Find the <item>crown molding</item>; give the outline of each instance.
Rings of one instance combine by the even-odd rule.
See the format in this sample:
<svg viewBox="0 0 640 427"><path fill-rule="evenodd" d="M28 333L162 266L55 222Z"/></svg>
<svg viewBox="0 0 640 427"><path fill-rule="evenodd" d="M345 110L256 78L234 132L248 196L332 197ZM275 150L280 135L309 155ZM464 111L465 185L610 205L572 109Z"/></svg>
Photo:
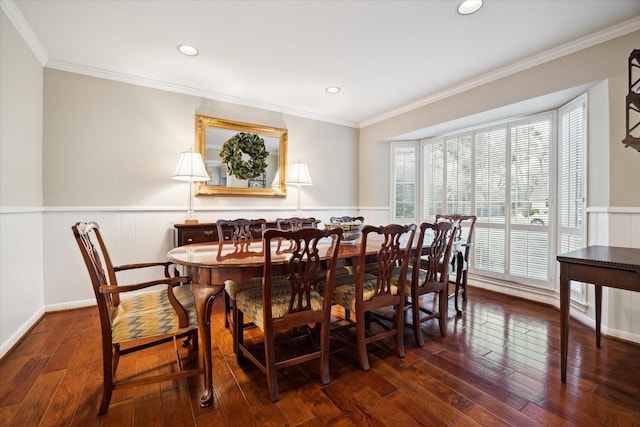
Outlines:
<svg viewBox="0 0 640 427"><path fill-rule="evenodd" d="M397 116L450 97L534 67L596 45L625 35L640 30L640 17L636 17L609 28L578 39L555 48L480 76L476 78L454 86L417 101L360 122L358 127L363 128Z"/></svg>
<svg viewBox="0 0 640 427"><path fill-rule="evenodd" d="M32 51L42 66L43 66L48 62L49 57L42 45L27 23L13 0L0 0L0 7L5 13L25 42Z"/></svg>
<svg viewBox="0 0 640 427"><path fill-rule="evenodd" d="M414 102L389 111L358 123L342 120L313 113L272 104L227 95L181 85L90 67L50 59L46 51L27 23L13 0L0 0L0 6L23 38L43 67L152 88L246 106L354 128L363 128L408 112L528 69L630 33L640 30L640 17L633 18L611 27L573 41L558 47L483 75L458 85L449 88Z"/></svg>
<svg viewBox="0 0 640 427"><path fill-rule="evenodd" d="M46 62L45 67L47 68L115 81L172 92L224 102L276 112L354 128L358 127L357 123L349 121L341 120L287 107L227 95L196 88L125 74L102 69L84 66L50 59Z"/></svg>
<svg viewBox="0 0 640 427"><path fill-rule="evenodd" d="M225 102L271 111L354 128L359 127L356 122L342 120L313 113L281 106L227 95L176 84L119 73L111 71L64 62L51 59L17 7L14 0L0 0L0 6L7 15L43 67L121 82L199 97L204 97L218 101Z"/></svg>

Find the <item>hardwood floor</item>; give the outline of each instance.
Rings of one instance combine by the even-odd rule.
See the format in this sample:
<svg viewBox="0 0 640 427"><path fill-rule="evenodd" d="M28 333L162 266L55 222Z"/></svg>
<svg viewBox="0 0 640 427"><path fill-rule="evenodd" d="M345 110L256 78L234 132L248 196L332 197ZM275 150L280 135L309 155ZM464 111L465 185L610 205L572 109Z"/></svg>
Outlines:
<svg viewBox="0 0 640 427"><path fill-rule="evenodd" d="M332 355L330 385L321 386L317 361L287 369L279 374L281 400L275 404L270 401L266 388L266 376L249 364L239 367L232 352L230 334L223 326L223 302L221 297L215 301L213 355L215 402L210 408L199 408L201 377L115 391L109 411L103 418L96 415L101 393L100 331L96 307L46 314L17 347L0 362L0 425L5 426L238 426L331 425L335 426L478 425L538 425L615 426L640 425L640 347L604 337L600 351L596 349L594 331L571 321L568 376L566 386L560 382L559 311L551 307L471 288L467 309L462 318L456 318L451 304L447 338L440 337L436 321L423 326L426 344L416 349L411 331L405 332L406 358L400 359L394 354L392 341L370 346L371 371L360 371L355 352L345 349ZM169 369L173 346L168 344L121 359L121 375L157 369Z"/></svg>

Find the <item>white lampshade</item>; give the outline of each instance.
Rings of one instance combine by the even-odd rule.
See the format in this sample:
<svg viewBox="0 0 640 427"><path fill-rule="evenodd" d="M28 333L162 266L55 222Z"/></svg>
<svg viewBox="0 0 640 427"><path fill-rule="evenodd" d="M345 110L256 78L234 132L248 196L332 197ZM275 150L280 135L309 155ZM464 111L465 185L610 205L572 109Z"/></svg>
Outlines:
<svg viewBox="0 0 640 427"><path fill-rule="evenodd" d="M200 153L194 152L182 152L177 168L172 178L181 181L208 181L210 178L207 172Z"/></svg>
<svg viewBox="0 0 640 427"><path fill-rule="evenodd" d="M182 152L176 171L172 177L174 180L185 181L189 182L188 186L189 190L188 209L185 223L197 223L198 221L193 209L193 196L192 194L193 186L192 182L199 181L208 181L210 178L207 172L200 153L192 152Z"/></svg>
<svg viewBox="0 0 640 427"><path fill-rule="evenodd" d="M297 162L291 164L287 173L286 184L302 186L300 185L313 185L306 163Z"/></svg>

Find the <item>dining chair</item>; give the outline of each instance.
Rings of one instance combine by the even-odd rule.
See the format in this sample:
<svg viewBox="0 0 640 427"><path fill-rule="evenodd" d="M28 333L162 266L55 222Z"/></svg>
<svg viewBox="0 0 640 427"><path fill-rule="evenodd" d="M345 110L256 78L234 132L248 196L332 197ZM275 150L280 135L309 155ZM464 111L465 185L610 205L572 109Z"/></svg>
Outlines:
<svg viewBox="0 0 640 427"><path fill-rule="evenodd" d="M380 340L395 336L396 353L404 358L403 326L406 279L411 251L405 249L412 247L416 225L407 225L391 224L385 226L377 227L369 225L363 227L357 268L354 275L344 275L336 277L333 295L333 301L344 308L345 316L339 323L332 327L331 336L346 345L353 345L353 334L348 331L355 328L356 338L355 342L361 368L366 371L370 369L367 350L367 345ZM366 272L370 263L367 259L366 252L367 247L375 246L377 251L375 257L375 275ZM389 316L378 312L391 307L394 313L389 322ZM392 273L396 267L400 267L398 277L394 280ZM350 316L345 313L355 314L355 320Z"/></svg>
<svg viewBox="0 0 640 427"><path fill-rule="evenodd" d="M267 221L264 219L249 219L239 218L234 220L221 219L217 220L216 224L218 235L218 241L229 240L235 241L238 240L248 240L261 239L266 227Z"/></svg>
<svg viewBox="0 0 640 427"><path fill-rule="evenodd" d="M342 229L326 230L310 228L296 230L285 230L269 229L264 232L263 247L270 248L273 241L283 239L292 241L291 250L285 255L266 249L261 287L245 289L236 295L236 309L239 315L233 329L238 341L237 359L239 363L248 359L266 373L269 392L273 402L279 400L277 370L319 358L322 384L329 384L329 333L332 304L331 300ZM244 317L256 325L263 333L261 342L250 346L244 343ZM272 274L273 262L281 262L283 256L289 260L285 263L286 281L281 281L282 276L278 275L276 281ZM322 293L316 290L316 276L328 266ZM301 352L293 352L291 341L297 342L310 340L311 349L294 346ZM321 242L326 242L330 249L320 249ZM307 325L315 325L313 332Z"/></svg>
<svg viewBox="0 0 640 427"><path fill-rule="evenodd" d="M216 221L218 237L219 241L228 240L235 242L261 239L266 227L266 219L249 219L239 218L234 220L220 219ZM242 285L232 280L226 280L224 286L225 290L224 294L225 310L225 328L229 328L233 320L233 306L236 294L242 289ZM232 232L227 231L225 236L225 230L229 230Z"/></svg>
<svg viewBox="0 0 640 427"><path fill-rule="evenodd" d="M303 227L312 227L317 228L317 226L321 221L315 218L311 217L303 218L305 217L291 217L287 218L276 218L276 228L283 230L295 230L299 229Z"/></svg>
<svg viewBox="0 0 640 427"><path fill-rule="evenodd" d="M454 226L448 222L432 223L423 222L419 227L419 231L415 249L417 256L413 257L412 262L406 273L406 295L411 303L405 305L405 312L411 310L411 322L405 321L405 326L413 329L416 343L420 347L425 346L421 326L425 322L437 318L441 335L447 336L447 328L449 264L442 261L450 259L453 240L451 230ZM432 304L438 307L431 309L421 304L421 297L429 294L436 294ZM394 278L400 275L400 268L396 267L393 273Z"/></svg>
<svg viewBox="0 0 640 427"><path fill-rule="evenodd" d="M458 316L462 316L462 311L459 307L458 302L458 296L460 288L462 288L462 298L465 303L467 300L467 281L472 245L473 233L477 217L473 215L445 214L438 214L436 217L436 222L448 222L455 226L451 230L454 240L454 246L458 249L452 256L452 268L455 273L455 293L451 295L455 300L455 309Z"/></svg>
<svg viewBox="0 0 640 427"><path fill-rule="evenodd" d="M339 216L341 217L336 216L332 216L331 218L330 216L330 222L333 223L355 222L359 221L360 222L364 222L364 217L362 216Z"/></svg>
<svg viewBox="0 0 640 427"><path fill-rule="evenodd" d="M198 342L197 333L198 323L193 294L187 277L177 276L177 270L170 271L173 264L169 262L142 263L113 266L97 223L93 222L78 222L72 226L73 234L81 252L90 277L97 303L102 335L103 381L103 393L98 415L107 413L113 390L117 387L128 387L163 381L175 380L204 373L203 368L183 369L183 362L176 343L177 338L188 337L192 338L192 349L196 351ZM175 350L178 372L172 372L163 368L158 370L163 373L116 380L116 373L121 356L173 340ZM164 269L164 277L151 281L122 285L117 282L116 273L151 267Z"/></svg>

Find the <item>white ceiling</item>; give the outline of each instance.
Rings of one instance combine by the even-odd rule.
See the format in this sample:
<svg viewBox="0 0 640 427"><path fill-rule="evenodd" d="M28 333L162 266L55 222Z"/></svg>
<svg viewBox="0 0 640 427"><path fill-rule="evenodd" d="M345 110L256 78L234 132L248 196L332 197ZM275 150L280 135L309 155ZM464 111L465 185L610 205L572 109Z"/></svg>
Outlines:
<svg viewBox="0 0 640 427"><path fill-rule="evenodd" d="M554 52L566 53L584 46L595 32L601 38L640 29L640 0L486 0L483 8L474 15L462 16L455 13L459 0L403 1L211 1L51 0L23 1L0 0L2 7L46 67L92 75L278 111L356 127L372 123L418 106L447 92L552 58ZM201 52L195 57L182 56L176 49L183 42L194 46ZM324 91L327 86L340 86L342 92L332 96Z"/></svg>

